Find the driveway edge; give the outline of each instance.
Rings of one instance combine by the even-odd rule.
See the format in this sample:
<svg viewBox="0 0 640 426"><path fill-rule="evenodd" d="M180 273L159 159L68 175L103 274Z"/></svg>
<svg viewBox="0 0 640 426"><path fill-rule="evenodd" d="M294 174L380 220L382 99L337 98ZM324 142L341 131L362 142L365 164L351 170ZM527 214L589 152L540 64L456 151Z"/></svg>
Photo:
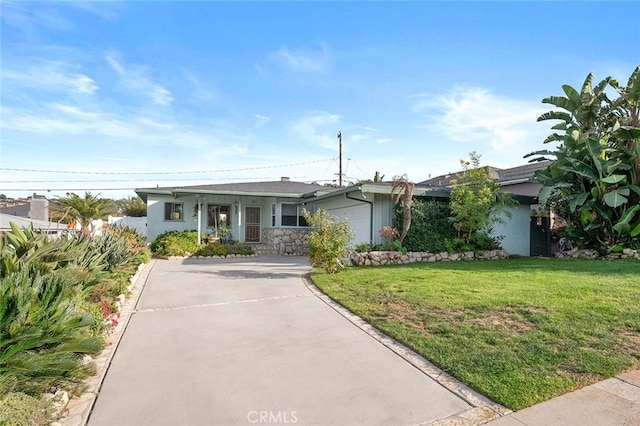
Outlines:
<svg viewBox="0 0 640 426"><path fill-rule="evenodd" d="M58 420L58 423L65 426L85 426L87 423L110 365L126 329L138 303L140 297L146 285L148 277L155 264L155 260L152 259L140 269L132 278L131 281L133 287L128 298L120 310L120 320L117 326L115 327L107 340L107 346L95 360L97 373L85 382L87 389L83 394L70 400L66 408L66 413L64 417Z"/></svg>
<svg viewBox="0 0 640 426"><path fill-rule="evenodd" d="M484 423L512 413L512 411L475 391L465 384L446 373L426 359L406 346L386 335L329 297L316 287L308 273L302 276L302 280L308 289L317 297L353 324L436 382L465 401L474 408L447 418L434 421L428 424L441 426L448 425L472 425Z"/></svg>

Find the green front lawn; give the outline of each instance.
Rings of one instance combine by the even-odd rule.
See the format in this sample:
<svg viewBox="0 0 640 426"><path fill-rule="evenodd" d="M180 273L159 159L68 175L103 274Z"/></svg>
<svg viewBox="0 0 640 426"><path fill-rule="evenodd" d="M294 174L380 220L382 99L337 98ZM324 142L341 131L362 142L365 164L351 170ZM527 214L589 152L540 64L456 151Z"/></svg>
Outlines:
<svg viewBox="0 0 640 426"><path fill-rule="evenodd" d="M453 376L506 407L517 410L640 365L640 263L549 259L514 259L516 260L434 263L379 267L352 267L331 275L314 270L311 277L317 286L335 300L385 333L413 349Z"/></svg>

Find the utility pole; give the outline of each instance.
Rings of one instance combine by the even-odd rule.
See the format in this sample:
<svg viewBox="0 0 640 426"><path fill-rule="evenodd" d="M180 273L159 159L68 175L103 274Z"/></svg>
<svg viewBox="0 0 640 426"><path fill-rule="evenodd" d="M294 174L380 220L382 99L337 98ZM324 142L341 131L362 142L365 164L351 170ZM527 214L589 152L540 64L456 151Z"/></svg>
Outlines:
<svg viewBox="0 0 640 426"><path fill-rule="evenodd" d="M339 131L337 136L339 141L339 175L338 173L339 179L339 187L342 187L342 175L343 177L342 170L342 136L341 131Z"/></svg>

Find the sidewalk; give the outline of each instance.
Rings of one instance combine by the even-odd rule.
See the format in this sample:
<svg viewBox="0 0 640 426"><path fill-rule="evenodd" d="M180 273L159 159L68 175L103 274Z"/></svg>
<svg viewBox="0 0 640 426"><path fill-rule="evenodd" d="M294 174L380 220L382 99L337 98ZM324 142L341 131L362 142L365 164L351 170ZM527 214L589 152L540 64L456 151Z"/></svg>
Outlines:
<svg viewBox="0 0 640 426"><path fill-rule="evenodd" d="M640 368L617 376L541 403L487 423L491 426L525 426L560 425L565 426L640 425Z"/></svg>

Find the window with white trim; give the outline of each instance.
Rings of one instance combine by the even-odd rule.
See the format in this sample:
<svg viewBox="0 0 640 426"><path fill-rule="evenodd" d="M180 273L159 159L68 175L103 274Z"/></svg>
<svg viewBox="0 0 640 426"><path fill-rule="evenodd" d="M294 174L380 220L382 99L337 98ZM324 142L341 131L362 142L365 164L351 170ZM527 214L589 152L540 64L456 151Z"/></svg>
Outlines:
<svg viewBox="0 0 640 426"><path fill-rule="evenodd" d="M274 202L271 206L271 213L272 217L271 222L271 226L275 227L276 225L276 205Z"/></svg>
<svg viewBox="0 0 640 426"><path fill-rule="evenodd" d="M169 221L176 220L184 220L184 207L182 203L165 202L164 208L165 216L165 220Z"/></svg>
<svg viewBox="0 0 640 426"><path fill-rule="evenodd" d="M309 226L302 214L303 209L307 208L312 214L315 209L313 207L315 206L299 206L295 204L291 204L281 203L281 226L298 227L307 227Z"/></svg>

